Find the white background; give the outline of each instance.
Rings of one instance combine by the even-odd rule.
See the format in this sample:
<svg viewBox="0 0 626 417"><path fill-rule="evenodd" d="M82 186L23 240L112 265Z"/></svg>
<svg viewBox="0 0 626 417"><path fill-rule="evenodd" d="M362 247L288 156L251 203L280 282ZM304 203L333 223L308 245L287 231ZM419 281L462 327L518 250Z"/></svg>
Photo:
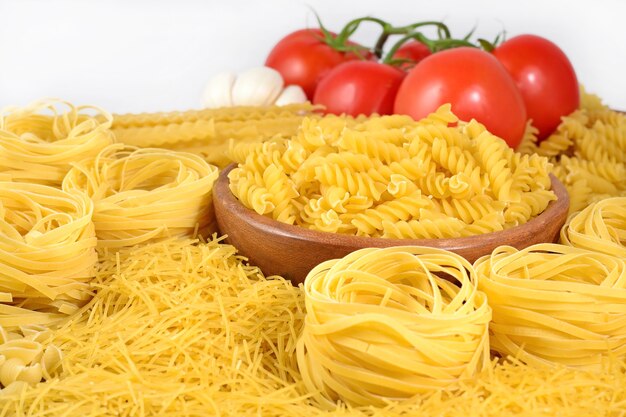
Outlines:
<svg viewBox="0 0 626 417"><path fill-rule="evenodd" d="M549 38L561 46L573 63L579 79L590 91L599 93L611 107L626 109L626 0L531 0L527 1L473 0L386 1L382 0L268 0L251 1L180 0L176 1L146 0L0 0L0 106L11 104L22 105L40 97L58 97L80 104L95 104L114 112L132 112L178 110L200 107L203 86L211 75L226 69L240 70L249 67L262 65L273 44L290 31L316 24L311 8L316 10L328 28L336 30L353 18L365 15L374 15L400 25L422 20L443 19L459 38L477 25L477 35L492 39L501 29L506 28L509 37L522 33L535 33ZM372 44L375 37L374 26L368 26L356 33L355 40Z"/></svg>

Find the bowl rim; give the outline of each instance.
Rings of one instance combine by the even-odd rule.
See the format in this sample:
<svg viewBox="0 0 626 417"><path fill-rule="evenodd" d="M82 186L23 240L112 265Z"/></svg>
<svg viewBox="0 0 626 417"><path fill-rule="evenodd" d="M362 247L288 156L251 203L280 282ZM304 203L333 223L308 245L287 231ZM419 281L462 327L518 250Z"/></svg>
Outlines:
<svg viewBox="0 0 626 417"><path fill-rule="evenodd" d="M549 174L551 181L551 187L558 199L551 201L543 212L522 225L499 231L463 237L452 238L408 239L386 238L350 235L309 229L299 226L280 222L270 217L258 214L253 210L243 205L230 189L228 175L238 164L232 163L222 170L214 186L214 199L222 204L238 218L245 218L247 223L253 227L262 229L275 235L308 242L325 243L335 246L346 247L380 247L413 245L434 247L452 250L463 250L477 247L477 241L497 241L505 244L518 234L522 227L526 231L540 231L543 227L547 218L553 217L547 215L562 212L568 213L569 205L569 195L564 185L551 173Z"/></svg>

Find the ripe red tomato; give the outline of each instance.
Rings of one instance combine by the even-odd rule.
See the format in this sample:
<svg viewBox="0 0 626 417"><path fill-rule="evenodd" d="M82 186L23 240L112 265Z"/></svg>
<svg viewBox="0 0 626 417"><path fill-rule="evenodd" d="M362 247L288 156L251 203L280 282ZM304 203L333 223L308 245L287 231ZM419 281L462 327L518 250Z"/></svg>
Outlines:
<svg viewBox="0 0 626 417"><path fill-rule="evenodd" d="M423 59L432 54L429 48L424 44L417 41L413 40L403 44L393 55L392 58L395 59L400 59L407 60L407 62L401 64L400 68L408 70L414 66L418 63Z"/></svg>
<svg viewBox="0 0 626 417"><path fill-rule="evenodd" d="M521 93L524 100L528 116L539 131L538 139L543 139L550 135L557 127L561 121L561 117L571 113L579 107L579 84L573 66L563 51L551 41L535 35L519 35L504 42L493 51L496 58L504 65L515 81Z"/></svg>
<svg viewBox="0 0 626 417"><path fill-rule="evenodd" d="M491 54L475 48L466 47L445 50L431 55L423 60L410 71L400 87L396 97L394 109L396 113L409 115L415 119L423 118L443 104L451 103L453 112L462 120L469 120L473 118L482 123L494 134L502 138L512 147L516 147L523 137L526 121L526 113L522 97L512 78L501 63Z"/></svg>
<svg viewBox="0 0 626 417"><path fill-rule="evenodd" d="M325 105L327 113L340 114L346 114L354 116L361 114L369 115L375 113L382 115L393 113L393 106L396 93L406 74L405 72L395 67L372 61L350 61L339 65L329 72L320 82L314 96L313 103Z"/></svg>
<svg viewBox="0 0 626 417"><path fill-rule="evenodd" d="M278 42L271 51L266 60L265 65L278 71L282 76L286 85L294 84L302 87L308 98L312 99L318 83L332 68L346 61L362 58L368 58L372 55L365 49L360 56L353 52L340 52L323 42L324 35L320 29L302 29L289 34ZM349 45L358 45L352 42L348 42ZM333 36L337 35L331 32Z"/></svg>

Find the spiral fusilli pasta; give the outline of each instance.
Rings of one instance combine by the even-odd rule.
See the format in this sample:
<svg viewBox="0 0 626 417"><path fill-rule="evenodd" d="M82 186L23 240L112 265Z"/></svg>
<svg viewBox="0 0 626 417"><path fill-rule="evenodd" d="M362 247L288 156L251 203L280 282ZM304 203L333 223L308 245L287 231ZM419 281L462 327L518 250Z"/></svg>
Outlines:
<svg viewBox="0 0 626 417"><path fill-rule="evenodd" d="M581 210L594 202L607 197L626 196L626 115L612 110L602 104L598 97L583 92L581 96L581 108L563 118L561 123L553 134L537 144L536 131L531 126L527 131L525 137L518 150L526 154L536 154L550 158L555 167L554 173L565 186L570 196L570 214Z"/></svg>
<svg viewBox="0 0 626 417"><path fill-rule="evenodd" d="M229 172L230 189L243 204L260 214L270 216L285 223L323 231L375 237L416 238L457 237L505 229L522 224L541 213L556 196L551 190L550 165L545 157L520 155L509 148L504 141L488 132L485 127L473 120L467 123L459 122L447 104L420 122L401 115L357 119L329 116L319 119L305 119L296 134L291 139L277 138L265 143L231 145L230 155L239 165ZM354 206L345 202L359 200ZM490 226L486 221L498 221Z"/></svg>

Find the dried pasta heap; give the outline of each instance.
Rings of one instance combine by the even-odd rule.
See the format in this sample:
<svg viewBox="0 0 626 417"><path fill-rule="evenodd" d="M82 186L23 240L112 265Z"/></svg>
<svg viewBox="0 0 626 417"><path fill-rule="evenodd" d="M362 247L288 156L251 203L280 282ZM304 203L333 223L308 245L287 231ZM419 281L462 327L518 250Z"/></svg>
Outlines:
<svg viewBox="0 0 626 417"><path fill-rule="evenodd" d="M554 165L554 173L567 188L570 198L570 213L582 210L593 202L612 196L626 196L626 114L616 112L601 104L600 99L582 91L581 109L563 118L562 122L553 134L538 144L534 129L530 130L518 150L526 154L538 154L549 158Z"/></svg>
<svg viewBox="0 0 626 417"><path fill-rule="evenodd" d="M308 103L283 106L253 107L235 107L214 109L194 110L183 112L131 114L114 115L113 129L118 141L129 145L143 147L158 147L186 151L200 155L210 163L222 167L226 166L230 161L226 154L229 141L244 142L261 142L276 136L289 137L293 135L305 116L312 117L315 107Z"/></svg>
<svg viewBox="0 0 626 417"><path fill-rule="evenodd" d="M94 201L95 207L93 218L98 238L98 247L116 248L135 245L156 239L172 236L193 236L198 232L203 236L210 236L216 229L212 200L212 186L218 175L218 169L197 156L187 153L155 148L140 149L119 144L113 144L100 152L96 157L76 163L63 182L63 189L68 191L77 190L83 191Z"/></svg>
<svg viewBox="0 0 626 417"><path fill-rule="evenodd" d="M112 115L98 108L90 106L75 106L67 102L55 100L43 100L24 107L8 107L3 109L0 118L0 175L0 179L59 186L72 163L87 157L94 156L104 148L114 142L113 135L110 129L112 122Z"/></svg>
<svg viewBox="0 0 626 417"><path fill-rule="evenodd" d="M7 330L14 330L20 326L49 324L75 312L90 299L92 294L89 282L94 276L97 259L95 230L91 218L93 211L93 203L86 195L76 192L66 192L50 186L16 182L0 182L0 325Z"/></svg>
<svg viewBox="0 0 626 417"><path fill-rule="evenodd" d="M371 118L363 120L328 116L321 119L305 119L295 136L288 139L280 138L262 143L233 145L230 150L230 157L240 164L229 173L230 188L243 204L259 213L283 222L321 231L388 238L450 238L492 232L520 225L542 212L556 196L551 190L550 165L545 157L515 153L504 141L488 132L482 125L474 121L461 123L446 104L425 119L415 122L410 117L397 115Z"/></svg>
<svg viewBox="0 0 626 417"><path fill-rule="evenodd" d="M214 241L204 244L188 239L175 238L141 247L123 248L115 254L103 255L93 286L97 293L86 307L54 331L51 341L64 352L63 371L59 376L33 388L25 386L6 394L0 393L0 410L13 415L34 414L41 416L84 416L123 415L137 417L147 415L156 416L250 415L267 408L284 415L284 409L305 398L298 392L295 346L304 313L299 290L283 279L265 279L258 268L244 265L233 247Z"/></svg>
<svg viewBox="0 0 626 417"><path fill-rule="evenodd" d="M178 238L138 248L123 248L118 255L104 255L93 285L97 290L93 300L59 328L53 330L49 341L64 352L63 367L54 377L36 385L12 384L11 389L0 391L0 416L91 417L109 415L132 416L186 417L259 415L264 416L346 416L359 417L417 415L424 417L581 416L619 416L626 407L626 364L615 359L598 373L559 366L549 369L532 367L516 361L491 361L476 377L455 383L445 390L437 390L383 406L354 407L339 403L334 411L328 412L311 403L310 395L301 395L305 387L297 367L295 342L303 327L304 299L301 290L280 278L265 279L257 268L247 266L235 253L235 248L214 241L204 244Z"/></svg>
<svg viewBox="0 0 626 417"><path fill-rule="evenodd" d="M426 393L449 386L460 379L473 377L489 363L488 325L492 314L485 295L476 289L476 277L471 264L458 255L439 249L406 246L381 249L366 248L352 253L340 259L323 262L309 273L304 284L304 290L307 314L303 334L298 344L298 365L307 389L322 408L334 409L339 399L353 405L384 405L389 401L407 399L419 393Z"/></svg>
<svg viewBox="0 0 626 417"><path fill-rule="evenodd" d="M504 356L512 355L533 366L558 364L591 369L601 369L608 357L625 358L626 348L626 260L599 252L555 244L537 244L519 251L509 246L502 246L475 262L474 266L478 275L479 289L486 293L493 312L493 319L490 325L491 337L491 348Z"/></svg>
<svg viewBox="0 0 626 417"><path fill-rule="evenodd" d="M48 380L59 374L62 366L62 354L58 347L47 343L52 334L45 326L20 326L19 331L8 332L0 326L0 389L16 392L23 388L25 384L35 385L43 379Z"/></svg>

